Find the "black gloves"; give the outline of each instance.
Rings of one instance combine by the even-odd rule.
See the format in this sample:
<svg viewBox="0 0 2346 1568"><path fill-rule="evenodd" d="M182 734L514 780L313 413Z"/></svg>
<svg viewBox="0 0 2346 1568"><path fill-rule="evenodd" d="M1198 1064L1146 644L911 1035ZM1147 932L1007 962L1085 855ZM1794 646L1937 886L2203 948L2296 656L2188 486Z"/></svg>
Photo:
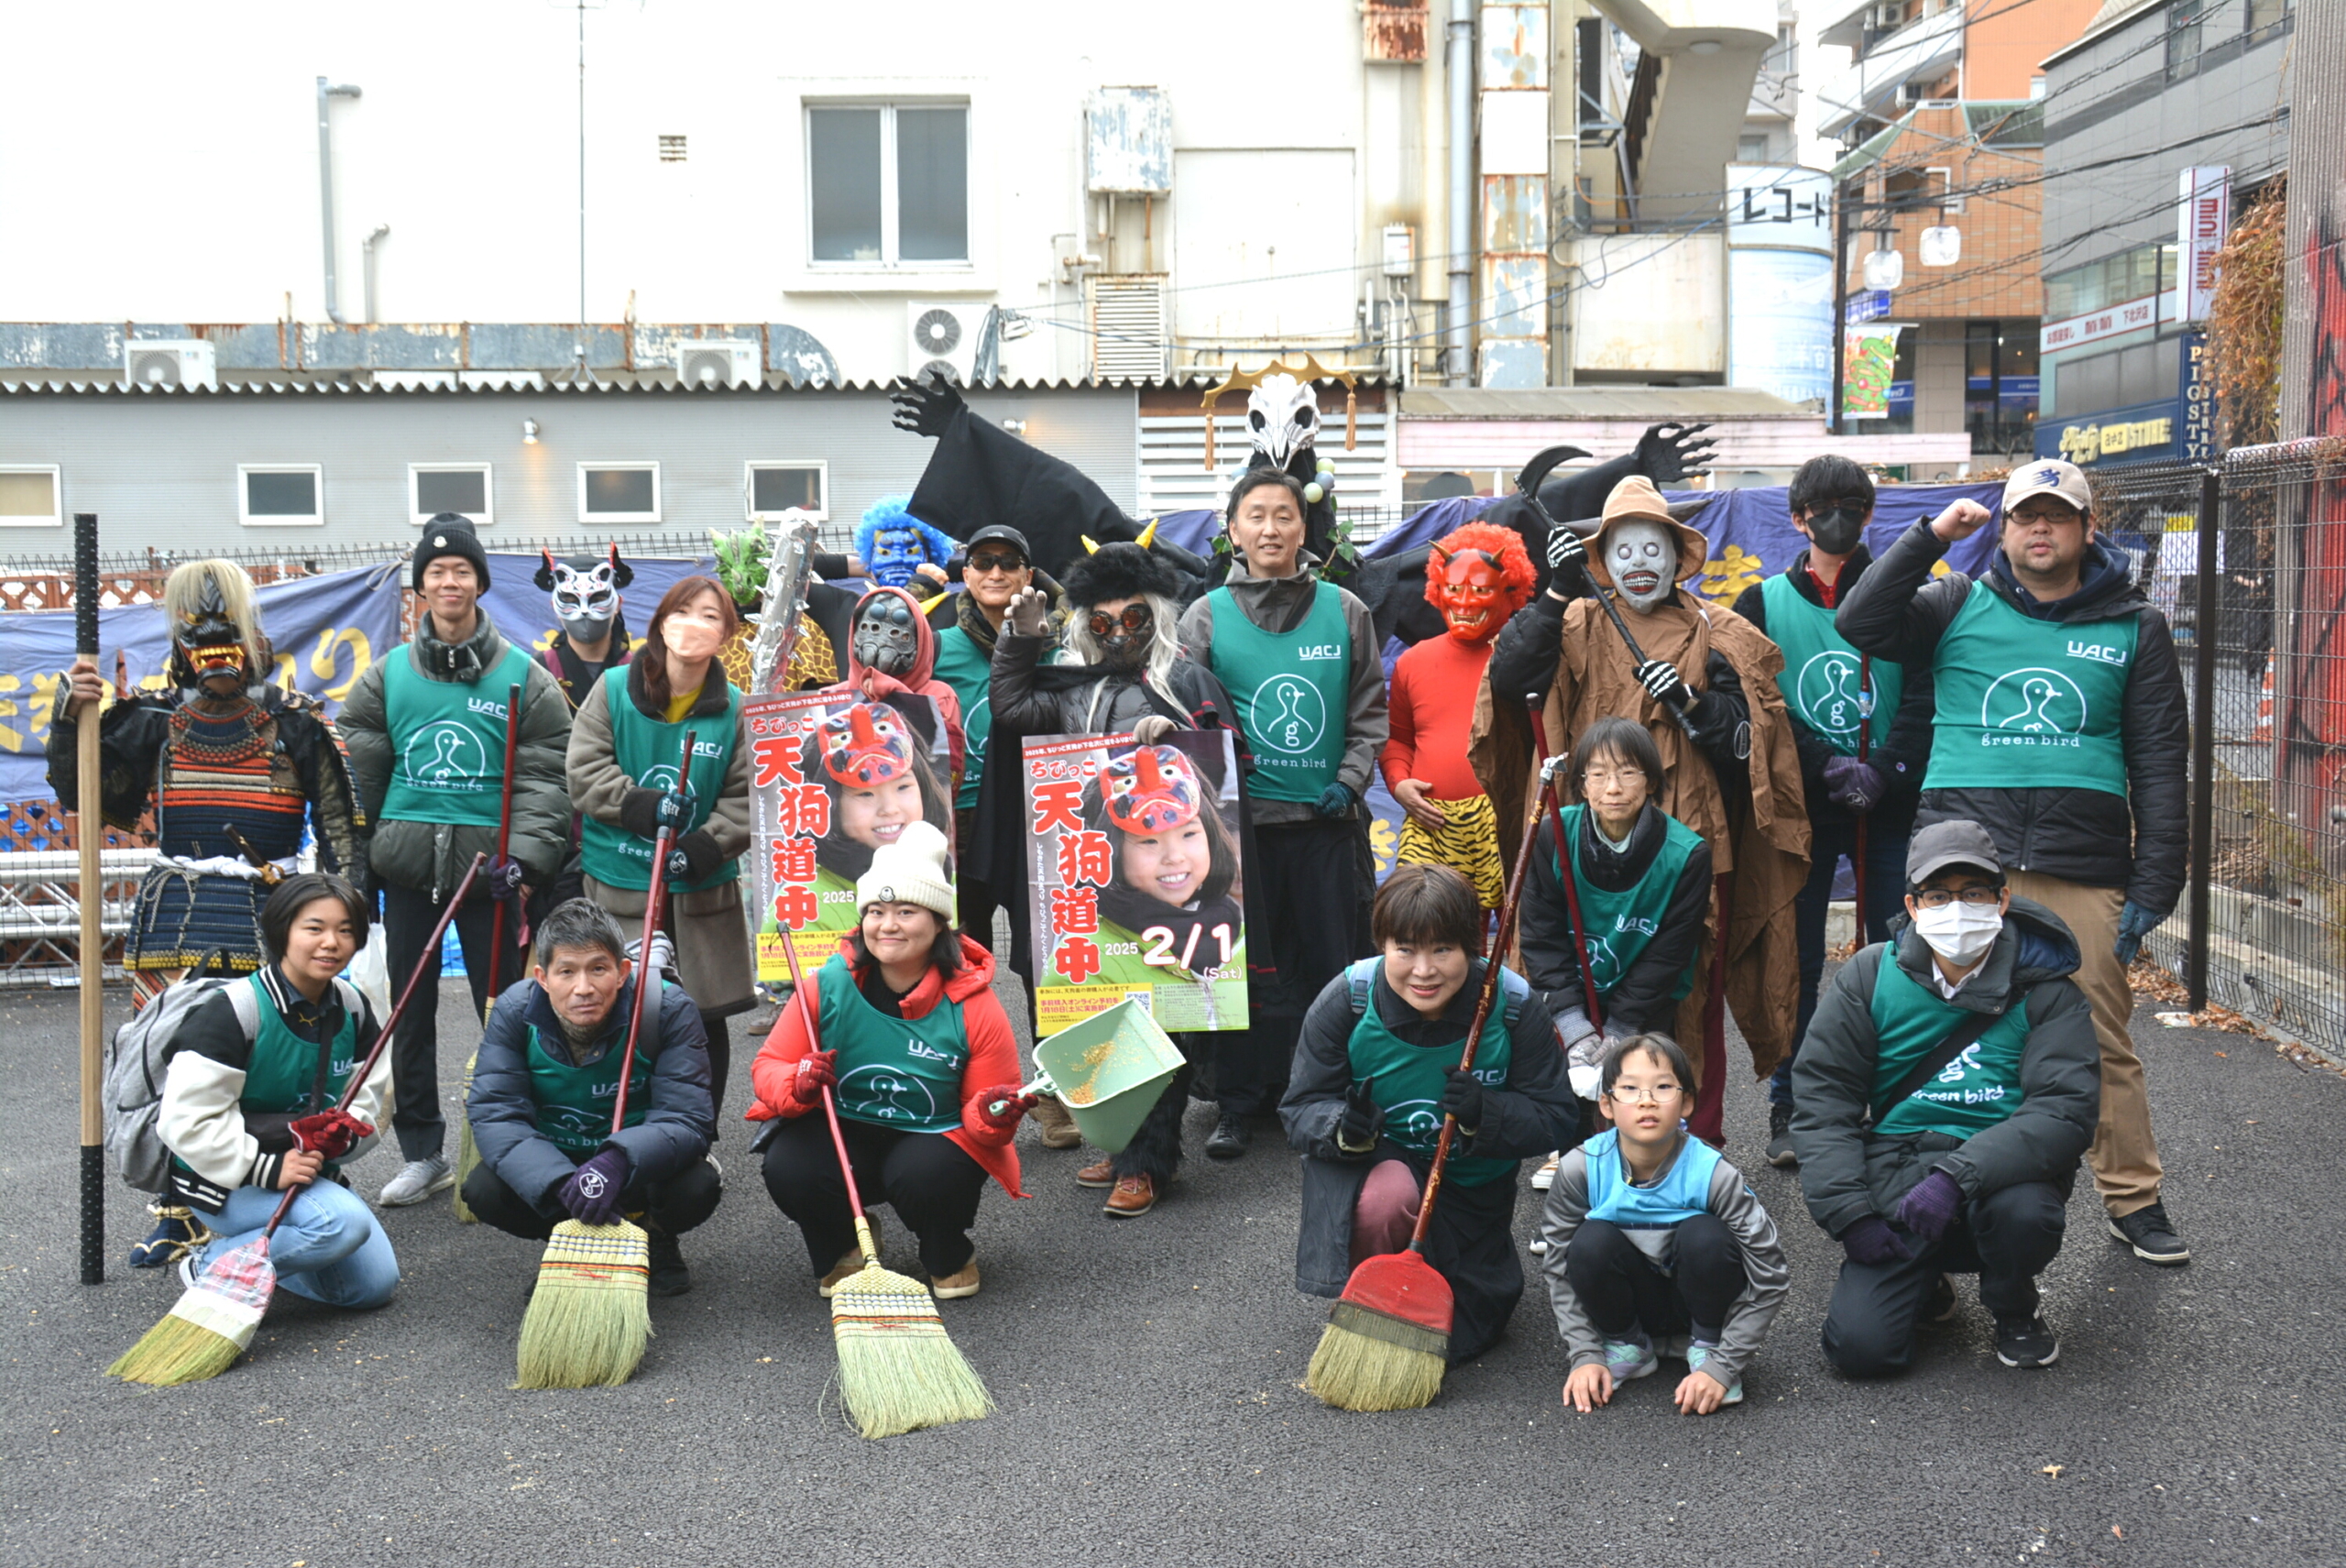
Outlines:
<svg viewBox="0 0 2346 1568"><path fill-rule="evenodd" d="M728 859L711 834L705 830L694 830L676 840L671 849L665 874L671 882L697 882L710 875L721 867Z"/></svg>
<svg viewBox="0 0 2346 1568"><path fill-rule="evenodd" d="M1571 527L1561 523L1551 528L1546 543L1546 560L1551 570L1551 591L1564 598L1585 597L1593 592L1593 586L1586 570L1588 557L1584 543Z"/></svg>
<svg viewBox="0 0 2346 1568"><path fill-rule="evenodd" d="M1327 784L1312 807L1315 814L1324 818L1342 819L1349 815L1359 797L1348 785L1339 782Z"/></svg>
<svg viewBox="0 0 2346 1568"><path fill-rule="evenodd" d="M944 433L956 411L966 405L959 391L939 374L926 379L914 379L900 384L892 391L893 422L899 430L935 439Z"/></svg>
<svg viewBox="0 0 2346 1568"><path fill-rule="evenodd" d="M1667 661L1650 658L1636 668L1635 677L1650 696L1665 707L1673 710L1681 710L1692 701L1694 694L1683 680L1675 665Z"/></svg>
<svg viewBox="0 0 2346 1568"><path fill-rule="evenodd" d="M632 788L623 796L619 809L619 825L627 833L647 839L655 839L658 829L658 812L660 804L666 792L645 788Z"/></svg>
<svg viewBox="0 0 2346 1568"><path fill-rule="evenodd" d="M1383 1110L1373 1098L1372 1088L1373 1080L1365 1080L1348 1089L1344 1098L1345 1110L1336 1130L1336 1141L1340 1149L1352 1154L1365 1154L1373 1148L1377 1140L1384 1117Z"/></svg>
<svg viewBox="0 0 2346 1568"><path fill-rule="evenodd" d="M1471 1138L1478 1131L1485 1109L1485 1091L1483 1084L1469 1072L1455 1067L1446 1070L1446 1082L1440 1106L1444 1114L1456 1120L1460 1131Z"/></svg>

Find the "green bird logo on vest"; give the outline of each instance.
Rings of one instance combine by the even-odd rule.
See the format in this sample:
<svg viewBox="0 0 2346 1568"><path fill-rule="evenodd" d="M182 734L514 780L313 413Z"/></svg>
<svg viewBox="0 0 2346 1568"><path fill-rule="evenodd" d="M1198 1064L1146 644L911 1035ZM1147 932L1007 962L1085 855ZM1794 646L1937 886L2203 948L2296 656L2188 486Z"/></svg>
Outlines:
<svg viewBox="0 0 2346 1568"><path fill-rule="evenodd" d="M2011 671L1990 685L1982 702L1981 728L2011 735L2043 738L2032 743L2055 744L2070 743L2085 729L2088 708L2085 694L2075 681L2060 672L2040 666Z"/></svg>
<svg viewBox="0 0 2346 1568"><path fill-rule="evenodd" d="M424 727L412 736L401 752L401 769L409 784L420 789L471 793L486 788L483 778L488 772L488 757L477 736L462 723L443 719Z"/></svg>
<svg viewBox="0 0 2346 1568"><path fill-rule="evenodd" d="M937 1103L925 1085L885 1067L869 1067L850 1071L839 1081L840 1099L856 1104L860 1113L878 1120L924 1123L938 1115Z"/></svg>
<svg viewBox="0 0 2346 1568"><path fill-rule="evenodd" d="M1438 1100L1415 1100L1387 1108L1387 1116L1388 1125L1395 1130L1390 1135L1406 1146L1420 1145L1430 1146L1438 1136L1442 1118Z"/></svg>
<svg viewBox="0 0 2346 1568"><path fill-rule="evenodd" d="M1796 685L1796 703L1803 720L1816 732L1832 737L1854 737L1866 715L1863 696L1859 690L1859 661L1844 652L1829 651L1814 655L1802 668Z"/></svg>
<svg viewBox="0 0 2346 1568"><path fill-rule="evenodd" d="M1292 674L1277 674L1263 682L1255 697L1255 712L1260 719L1260 742L1276 751L1299 754L1310 751L1320 740L1326 726L1326 713L1317 688Z"/></svg>

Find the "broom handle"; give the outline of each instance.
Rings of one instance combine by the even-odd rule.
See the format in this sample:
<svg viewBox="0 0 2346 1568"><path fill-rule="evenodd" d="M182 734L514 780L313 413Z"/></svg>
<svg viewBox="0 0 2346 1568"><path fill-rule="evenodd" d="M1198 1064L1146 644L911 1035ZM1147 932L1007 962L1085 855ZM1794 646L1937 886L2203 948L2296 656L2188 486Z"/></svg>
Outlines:
<svg viewBox="0 0 2346 1568"><path fill-rule="evenodd" d="M496 849L496 860L500 865L508 856L510 829L522 685L517 682L510 686L500 795L500 809ZM508 901L499 899L495 904L486 992L492 1009L499 992Z"/></svg>
<svg viewBox="0 0 2346 1568"><path fill-rule="evenodd" d="M335 1109L345 1113L369 1077L400 1021L405 1014L419 987L425 965L438 952L446 930L488 858L477 852L444 909L389 1017L381 1023L375 1040L364 1058L347 1080ZM286 1217L294 1198L302 1188L287 1189L263 1232L264 1238L272 1234Z"/></svg>
<svg viewBox="0 0 2346 1568"><path fill-rule="evenodd" d="M655 977L649 972L653 939L659 931L666 880L665 868L674 832L672 825L662 824L657 830L635 989L616 1098L611 1136L615 1139L622 1129L627 1104L629 1083L636 1053L645 998ZM688 791L695 736L686 731L676 786L678 793Z"/></svg>
<svg viewBox="0 0 2346 1568"><path fill-rule="evenodd" d="M840 1167L858 1237L859 1246L868 1262L877 1263L878 1255L861 1199L831 1088L826 1084L822 1092L828 1129ZM802 1008L812 1054L820 1050L817 1009L807 1002L807 988L790 931L783 933L783 945L794 986L793 1003Z"/></svg>
<svg viewBox="0 0 2346 1568"><path fill-rule="evenodd" d="M81 1283L103 1284L104 1204L102 1058L104 958L102 850L104 837L100 737L103 703L90 705L80 716L76 730L77 789L75 834L78 855L79 966ZM74 620L77 656L95 662L99 650L98 521L95 514L74 514Z"/></svg>
<svg viewBox="0 0 2346 1568"><path fill-rule="evenodd" d="M1567 835L1561 806L1560 792L1551 788L1543 792L1558 849L1560 880L1562 884L1582 983L1585 1010L1591 1024L1602 1030L1603 1015L1591 969L1584 919L1577 896L1575 858L1567 842Z"/></svg>
<svg viewBox="0 0 2346 1568"><path fill-rule="evenodd" d="M1523 890L1539 825L1539 806L1551 804L1554 796L1553 758L1543 764L1540 800L1529 815L1514 870L1508 881L1491 953L1460 1063L1460 1071L1471 1070L1499 987L1504 959ZM1445 1114L1408 1249L1422 1255L1456 1125L1455 1116Z"/></svg>
<svg viewBox="0 0 2346 1568"><path fill-rule="evenodd" d="M1868 826L1869 814L1855 814L1852 863L1855 906L1855 938L1852 952L1866 946L1869 934L1867 892ZM1870 654L1861 654L1859 671L1859 718L1856 755L1861 762L1869 760L1870 725L1874 697L1870 676Z"/></svg>

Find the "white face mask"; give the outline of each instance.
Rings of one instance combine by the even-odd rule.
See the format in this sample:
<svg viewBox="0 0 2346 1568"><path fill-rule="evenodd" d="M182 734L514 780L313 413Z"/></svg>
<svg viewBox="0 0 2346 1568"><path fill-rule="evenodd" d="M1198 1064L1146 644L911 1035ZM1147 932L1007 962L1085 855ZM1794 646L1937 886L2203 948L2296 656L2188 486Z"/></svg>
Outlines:
<svg viewBox="0 0 2346 1568"><path fill-rule="evenodd" d="M1966 968L1980 960L1992 945L2004 922L2001 912L1993 905L1973 906L1957 900L1937 909L1922 908L1913 915L1913 928L1935 954L1956 968Z"/></svg>

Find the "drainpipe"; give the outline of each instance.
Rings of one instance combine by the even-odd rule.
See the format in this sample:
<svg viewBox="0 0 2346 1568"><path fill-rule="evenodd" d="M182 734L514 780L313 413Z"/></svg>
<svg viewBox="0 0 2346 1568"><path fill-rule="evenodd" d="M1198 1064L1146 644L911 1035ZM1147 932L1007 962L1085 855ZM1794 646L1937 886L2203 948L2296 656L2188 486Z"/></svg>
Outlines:
<svg viewBox="0 0 2346 1568"><path fill-rule="evenodd" d="M1449 101L1449 211L1447 329L1450 386L1472 385L1470 323L1474 258L1474 216L1477 205L1474 185L1474 0L1452 0L1445 65Z"/></svg>
<svg viewBox="0 0 2346 1568"><path fill-rule="evenodd" d="M389 224L378 225L362 247L365 318L371 324L378 320L377 301L377 246L390 231Z"/></svg>
<svg viewBox="0 0 2346 1568"><path fill-rule="evenodd" d="M338 303L334 213L329 99L338 96L359 98L362 91L355 85L333 84L323 75L316 78L317 126L319 147L325 313L337 324L344 323Z"/></svg>

